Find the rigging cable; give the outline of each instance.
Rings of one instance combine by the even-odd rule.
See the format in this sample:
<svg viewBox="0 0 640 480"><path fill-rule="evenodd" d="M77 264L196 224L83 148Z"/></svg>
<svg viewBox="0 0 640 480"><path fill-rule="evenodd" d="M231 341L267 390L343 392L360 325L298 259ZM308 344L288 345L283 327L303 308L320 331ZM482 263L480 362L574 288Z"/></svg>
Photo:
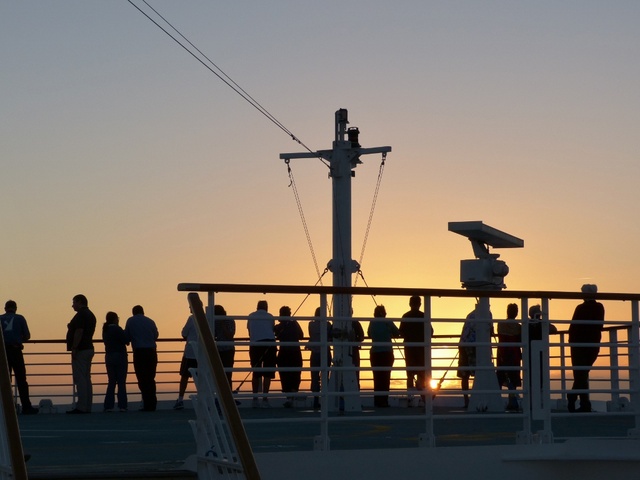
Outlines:
<svg viewBox="0 0 640 480"><path fill-rule="evenodd" d="M205 54L188 39L170 22L160 13L149 4L146 0L142 0L145 5L150 9L187 43L202 57L211 65L209 65L189 48L131 0L127 1L198 61L206 68L263 115L310 153L315 153L307 146L282 123L229 76ZM313 260L320 282L323 275L320 275L315 254L302 208L299 196L291 171L288 159L287 164L292 187L307 239ZM329 167L328 162L324 160L320 154L317 154L317 158L327 167Z"/></svg>
<svg viewBox="0 0 640 480"><path fill-rule="evenodd" d="M383 152L376 185L373 198L369 217L366 229L361 252L358 264L362 266L363 259L366 247L376 205L381 183L382 178L386 161L386 157L387 153ZM358 277L355 278L354 287L357 283ZM364 278L361 274L363 280L364 282Z"/></svg>
<svg viewBox="0 0 640 480"><path fill-rule="evenodd" d="M359 269L357 273L362 279L365 284L366 287L369 288L369 286L366 281L363 274L361 269ZM378 304L375 298L375 294L371 294L371 297L375 305L378 306ZM356 277L356 282L354 282L354 284L357 283L357 278L359 277Z"/></svg>
<svg viewBox="0 0 640 480"><path fill-rule="evenodd" d="M172 39L206 68L263 115L289 136L291 139L299 144L309 152L314 153L310 148L305 145L302 141L273 115L242 88L207 56L190 41L162 15L144 0L142 2L157 15L174 31L201 55L205 59L209 62L210 66L171 33L131 0L127 1ZM318 155L321 162L327 166L327 163Z"/></svg>
<svg viewBox="0 0 640 480"><path fill-rule="evenodd" d="M317 260L311 239L307 223L305 217L293 174L290 164L290 159L285 159L285 163L287 166L290 182L289 187L292 188L300 217L302 222L306 237L318 278L318 282L322 283L322 278L327 269L321 276Z"/></svg>
<svg viewBox="0 0 640 480"><path fill-rule="evenodd" d="M311 293L308 293L301 302L294 312L293 312L291 316L294 317L299 310L306 301L311 295ZM324 271L314 286L317 286L319 282L320 283L321 283L322 277L329 271L326 267ZM331 303L328 307L328 313L331 314Z"/></svg>

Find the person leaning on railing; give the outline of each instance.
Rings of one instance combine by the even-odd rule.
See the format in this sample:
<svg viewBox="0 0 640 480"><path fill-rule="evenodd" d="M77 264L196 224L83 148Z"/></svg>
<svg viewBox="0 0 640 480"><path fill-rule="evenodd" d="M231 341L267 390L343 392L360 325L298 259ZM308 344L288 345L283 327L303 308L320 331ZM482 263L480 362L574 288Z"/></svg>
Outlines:
<svg viewBox="0 0 640 480"><path fill-rule="evenodd" d="M398 327L391 321L386 319L386 308L382 305L377 305L374 310L374 316L375 320L370 321L367 333L373 342L370 351L370 362L373 369L374 397L374 406L380 408L386 408L390 406L388 401L390 386L391 371L394 363L393 344L391 339L400 337L400 333Z"/></svg>
<svg viewBox="0 0 640 480"><path fill-rule="evenodd" d="M497 330L498 334L497 361L497 376L500 387L506 386L509 391L507 411L519 411L518 395L515 390L522 385L520 370L515 369L520 367L522 358L522 352L520 347L516 345L506 345L504 344L521 343L521 325L516 319L519 311L518 304L512 303L507 306L507 316L506 320L498 322ZM505 369L500 367L512 367L509 369Z"/></svg>
<svg viewBox="0 0 640 480"><path fill-rule="evenodd" d="M320 392L321 388L321 371L317 369L321 368L322 352L322 348L319 344L322 338L322 320L320 320L321 310L319 306L315 312L315 319L310 321L308 325L309 339L309 345L305 348L310 351L310 362L311 370L310 374L311 380L311 392ZM327 343L331 341L333 335L332 330L332 323L328 320L326 320ZM330 366L332 361L331 348L328 344L326 350L327 366ZM318 396L314 396L313 403L314 410L320 409L320 400Z"/></svg>
<svg viewBox="0 0 640 480"><path fill-rule="evenodd" d="M601 340L601 335L604 325L604 319L605 311L603 305L595 300L595 297L587 297L584 302L576 307L569 330L569 342L571 346L572 367L578 367L573 369L574 382L571 390L589 390L589 376L590 368L597 359L599 352L599 345L580 346L575 344L599 344ZM577 394L572 392L567 395L568 403L568 411L573 412L591 412L591 404L588 391ZM596 296L597 286L592 284L586 284L582 286L582 293ZM577 410L575 405L579 395L580 405Z"/></svg>
<svg viewBox="0 0 640 480"><path fill-rule="evenodd" d="M5 304L5 314L0 316L7 360L10 374L13 372L21 401L22 413L26 415L38 413L38 409L32 406L29 396L29 388L26 376L26 368L23 355L23 342L29 340L30 334L26 320L23 316L16 313L17 307L16 301L8 300Z"/></svg>
<svg viewBox="0 0 640 480"><path fill-rule="evenodd" d="M288 394L283 407L290 408L294 405L295 396L291 395L298 392L301 381L302 355L299 343L304 337L303 332L298 322L291 317L291 309L287 306L282 306L279 313L278 324L275 325L274 330L275 336L281 343L278 349L277 358L277 364L278 368L282 368L279 373L283 393ZM296 345L282 345L282 343L296 343Z"/></svg>

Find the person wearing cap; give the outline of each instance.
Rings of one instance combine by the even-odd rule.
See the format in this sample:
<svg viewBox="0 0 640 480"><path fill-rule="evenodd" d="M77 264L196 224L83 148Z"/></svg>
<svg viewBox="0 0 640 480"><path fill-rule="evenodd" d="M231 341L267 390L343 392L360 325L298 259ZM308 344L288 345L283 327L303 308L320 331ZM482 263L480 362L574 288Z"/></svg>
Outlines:
<svg viewBox="0 0 640 480"><path fill-rule="evenodd" d="M9 370L10 373L13 372L21 401L22 410L22 414L29 415L38 413L38 409L32 406L29 396L29 388L26 376L26 369L23 354L23 342L29 340L30 336L30 332L26 320L23 316L16 313L17 307L16 301L8 300L5 304L5 314L0 316L0 320Z"/></svg>
<svg viewBox="0 0 640 480"><path fill-rule="evenodd" d="M604 319L605 311L603 305L594 299L597 292L597 286L592 284L584 284L581 290L585 297L583 303L578 305L575 309L569 329L569 339L574 380L572 390L580 390L580 393L571 393L567 394L568 402L568 411L573 412L591 412L591 404L587 390L589 389L589 376L590 368L598 357L602 332L604 325ZM576 400L580 397L580 406L576 410Z"/></svg>

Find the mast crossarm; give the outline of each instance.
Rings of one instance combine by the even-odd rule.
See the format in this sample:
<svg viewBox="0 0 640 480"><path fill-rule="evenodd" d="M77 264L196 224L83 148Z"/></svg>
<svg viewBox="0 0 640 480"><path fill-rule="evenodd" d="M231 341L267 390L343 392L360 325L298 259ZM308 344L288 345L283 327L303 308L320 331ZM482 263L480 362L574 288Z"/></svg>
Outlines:
<svg viewBox="0 0 640 480"><path fill-rule="evenodd" d="M320 157L325 159L330 160L334 150L320 150L316 152L285 153L281 153L279 156L280 159L287 160L299 158L318 158Z"/></svg>
<svg viewBox="0 0 640 480"><path fill-rule="evenodd" d="M299 158L316 158L321 157L327 160L331 160L334 150L320 150L316 152L283 153L279 155L279 159L287 160ZM371 154L391 152L392 148L389 146L381 146L383 147L361 148L355 148L351 149L356 156Z"/></svg>

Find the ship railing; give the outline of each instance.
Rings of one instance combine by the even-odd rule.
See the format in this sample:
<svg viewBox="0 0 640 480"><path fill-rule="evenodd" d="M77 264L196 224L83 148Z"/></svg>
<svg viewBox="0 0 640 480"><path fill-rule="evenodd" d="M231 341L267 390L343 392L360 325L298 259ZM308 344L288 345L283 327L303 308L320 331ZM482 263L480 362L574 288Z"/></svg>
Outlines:
<svg viewBox="0 0 640 480"><path fill-rule="evenodd" d="M11 378L9 372L8 364L4 341L4 336L0 333L0 453L0 479L10 479L27 480L27 474L16 410L14 406L11 389Z"/></svg>
<svg viewBox="0 0 640 480"><path fill-rule="evenodd" d="M52 399L54 407L61 408L75 402L69 354L65 349L65 341L60 340L35 340L27 342L24 352L32 398L35 404L44 399ZM602 378L596 377L591 380L592 385L607 384L603 389L591 389L594 394L611 393L610 408L629 408L626 397L630 394L628 369L630 325L605 327L600 347L599 362L591 370L609 374ZM159 343L158 396L166 403L174 400L177 394L179 364L183 352L184 340L176 338L160 338ZM433 379L438 380L447 372L444 388L438 392L441 396L446 393L453 397L460 397L461 391L450 386L458 381L455 374L459 370L456 361L459 334L452 335L436 334L433 338L432 350L433 362ZM557 395L558 404L566 403L566 393L570 387L572 372L567 332L568 320L553 320L554 324L561 326L558 322L567 322L565 330L560 330L555 341L550 342L551 383L554 388L550 392ZM237 352L235 366L230 370L234 375L235 391L242 382L244 389L236 394L238 398L250 399L250 378L252 370L248 360L248 349L251 343L247 337L238 336L235 342L220 342L225 346L234 346ZM397 361L393 369L391 396L417 395L402 388L404 371L404 346L422 346L426 344L409 342L403 343L401 339L395 339L392 344ZM98 409L106 387L106 373L103 362L104 348L100 342L95 342L96 353L93 361L92 374L95 394L94 401ZM309 352L306 347L326 347L327 343L309 341L308 336L299 343L282 343L282 345L300 345L303 350L302 386L299 398L310 396L310 372L323 372L322 367L309 367ZM360 372L363 382L363 394L369 394L372 368L368 367L367 352L372 345L367 338L360 346L364 360L360 368L351 367ZM134 373L130 367L127 385L132 402L139 401ZM438 325L461 325L459 319L433 318L432 323ZM18 390L14 384L13 393L15 402L19 406ZM298 317L303 325L313 317ZM505 345L526 348L523 342ZM495 337L492 344L494 360L497 345ZM519 367L504 367L500 370L523 370ZM279 390L277 377L272 391ZM247 317L235 316L240 324ZM276 371L296 370L278 367ZM396 323L401 319L388 317ZM190 383L188 393L193 391ZM363 317L361 321L370 321Z"/></svg>
<svg viewBox="0 0 640 480"><path fill-rule="evenodd" d="M522 341L513 345L522 348L523 365L511 368L521 372L522 385L516 392L520 398L520 412L506 414L503 409L488 409L484 412L436 408L450 401L460 401L463 394L495 396L505 399L508 391L474 385L468 393L453 381L438 389L428 384L424 391L413 391L393 385L389 392L376 392L370 387L353 391L332 387L331 378L347 372L356 372L361 385L371 381L373 371L381 369L368 366L367 352L372 345L368 339L361 343L349 340L342 343L345 348L360 347L363 353L360 366L328 364L319 369L323 376L321 392L297 392L289 395L307 402L316 395L322 399L317 417L294 418L292 422L320 422L319 433L314 442L314 449L329 449L329 423L348 421L370 421L366 416L353 415L335 408L352 395L365 403L377 394L389 394L396 397L399 403L417 400L414 420L424 423L424 432L419 435L419 445L435 446L434 420L465 417L502 418L506 415L522 419L522 429L514 434L518 443L541 443L554 441L554 421L559 417L586 414L566 412L566 401L572 369L569 358L570 345L566 340L570 319L568 314L554 316L549 300L554 300L554 306L568 300L575 306L586 297L582 294L569 292L500 292L362 287L345 288L257 285L199 284L180 284L179 291L206 292L211 310L217 298L223 302L226 293L247 293L255 295L317 295L317 304L329 305L331 295L372 296L376 298L422 296L425 318L412 321L424 321L424 327L433 326L437 332L441 326L455 324L460 332L463 319L433 316L433 303L445 299L459 302L467 298L487 297L496 302L514 300L519 303L521 312L527 312L530 304L542 302L545 326L551 321L559 329L559 335L549 335L548 326L543 327L542 339L529 342L527 315L521 315ZM606 414L630 416L634 424L625 434L636 435L640 422L638 344L638 307L639 295L602 293L596 297L620 312L620 305L630 305L630 311L608 321L600 347L600 358L592 370L590 394L606 404ZM474 370L476 375L484 371L495 375L495 364L457 367L454 354L461 343L452 335L436 336L417 346L424 346L426 377L433 380L450 371ZM282 418L244 419L245 423L284 422ZM496 344L475 342L466 346L491 349L495 356ZM345 323L356 320L370 321L371 317L331 318ZM389 421L406 419L406 415L375 416ZM390 368L392 375L403 372L406 368L401 365ZM249 391L236 395L241 400L251 399L253 394ZM282 398L284 394L272 388L269 398ZM321 353L332 343L320 341ZM296 319L302 322L311 321L313 317L300 316ZM388 343L394 350L400 347L394 342ZM402 382L402 377L395 376L395 383ZM318 369L303 367L304 372ZM246 368L247 376L251 375L251 368ZM400 318L387 318L398 323ZM287 371L277 367L274 372Z"/></svg>
<svg viewBox="0 0 640 480"><path fill-rule="evenodd" d="M260 476L250 444L237 409L212 330L208 324L201 300L195 292L188 296L189 304L195 318L195 325L198 333L197 352L198 368L191 370L199 393L193 397L197 420L191 422L197 446L197 468L198 478L207 479L216 478L254 480L259 480Z"/></svg>
<svg viewBox="0 0 640 480"><path fill-rule="evenodd" d="M415 346L425 346L425 370L434 383L446 377L440 388L422 392L406 389L402 340L392 341L396 360L392 370L390 396L395 406L412 406L411 414L424 425L420 445L434 445L433 422L453 418L484 416L505 417L503 412L487 412L465 411L461 408L463 392L456 374L459 369L456 359L464 313L448 315L446 311L468 312L476 296L481 293L452 290L383 289L383 291L358 287L357 296L372 296L386 304L388 311L405 311L408 296L416 294L423 298L425 318L411 320L434 326L435 336ZM541 371L536 361L529 367L527 338L515 344L523 349L523 364L511 369L520 371L523 385L517 391L522 411L508 416L521 420L517 442L549 441L563 437L565 433L553 428L563 417L587 415L567 413L566 394L570 391L573 377L567 333L572 309L584 298L578 293L538 292L509 292L511 296L499 294L491 297L494 326L499 322L500 305L515 301L524 314L533 303L546 303L545 320L555 325L559 332L536 346L545 354L549 367ZM625 294L600 294L598 299L605 304L607 315L598 360L591 370L590 394L599 403L599 414L627 417L634 421L628 434L634 435L638 425L640 376L638 353L638 296ZM329 449L329 424L346 421L368 421L368 417L340 413L332 410L344 397L357 396L369 411L373 403L372 370L367 356L372 342L367 338L361 345L361 367L333 365L325 357L320 367L309 367L308 337L301 342L304 359L300 392L293 394L296 406L312 409L313 396L320 396L321 410L315 415L307 415L304 420L292 420L318 423L318 435L312 447ZM58 412L74 401L69 354L62 340L37 340L26 343L24 351L33 404L50 399ZM179 365L185 344L180 338L164 338L159 342L158 395L165 408L170 407L177 395ZM249 307L240 315L228 312L236 320L239 332L235 340L236 360L233 370L235 399L241 402L241 408L252 406L251 369L247 352L251 342L242 333ZM258 286L254 288L240 285L230 290L217 286L211 290L222 304L226 303L228 293L250 293L252 298L245 305L255 306L255 296L266 294L272 305L280 301L283 287ZM92 374L94 382L94 410L100 410L106 383L102 344L97 339ZM361 390L356 392L332 391L330 379L338 371L351 371L359 373ZM274 405L281 405L285 397L276 376L269 395ZM139 401L139 395L132 367L128 379L130 404ZM319 372L323 375L320 392L310 392L310 371ZM474 384L470 394L499 394L505 403L507 390L479 389ZM286 420L263 418L256 412L242 420L246 423L282 422ZM330 301L331 287L318 287L330 289L322 292L311 291L317 304ZM376 411L377 417L393 421L407 416L391 408L391 416ZM295 295L307 294L307 287L295 287L294 293L281 303L294 305ZM305 332L312 316L296 316ZM327 338L318 343L322 352L333 345ZM495 360L492 365L472 369L495 372ZM541 377L543 388L529 388L531 377L535 386ZM365 325L372 317L359 315L358 319ZM518 322L527 326L526 315L521 314ZM496 339L489 345L495 359ZM356 308L356 312L373 310L373 308ZM211 307L214 297L206 290ZM398 316L387 318L399 324ZM187 393L195 393L190 382ZM357 342L346 342L346 346L356 346ZM403 306L391 308L395 301ZM16 389L13 400L19 401Z"/></svg>

